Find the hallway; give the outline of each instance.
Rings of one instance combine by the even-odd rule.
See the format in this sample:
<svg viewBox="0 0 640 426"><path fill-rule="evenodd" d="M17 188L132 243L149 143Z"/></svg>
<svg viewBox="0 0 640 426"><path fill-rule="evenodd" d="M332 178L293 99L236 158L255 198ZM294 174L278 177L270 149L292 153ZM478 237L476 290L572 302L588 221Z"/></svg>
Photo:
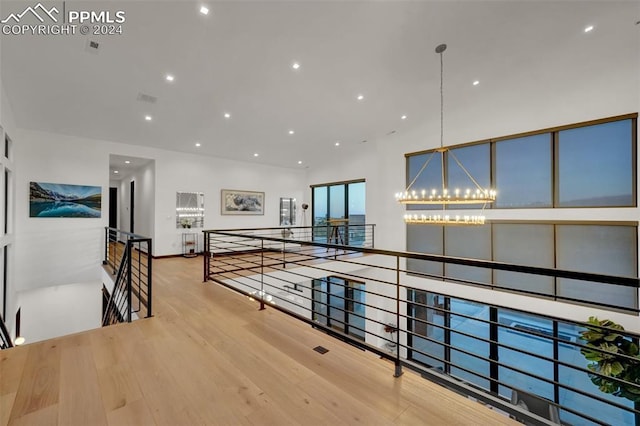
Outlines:
<svg viewBox="0 0 640 426"><path fill-rule="evenodd" d="M512 420L407 371L401 378L394 378L392 364L328 336L273 309L259 311L257 303L212 283L202 284L202 257L192 258L167 258L154 261L154 317L15 348L0 352L0 425L44 424L73 425L178 425L213 424L244 425L285 424L418 424L499 425L516 424ZM312 349L320 345L329 350L324 356Z"/></svg>

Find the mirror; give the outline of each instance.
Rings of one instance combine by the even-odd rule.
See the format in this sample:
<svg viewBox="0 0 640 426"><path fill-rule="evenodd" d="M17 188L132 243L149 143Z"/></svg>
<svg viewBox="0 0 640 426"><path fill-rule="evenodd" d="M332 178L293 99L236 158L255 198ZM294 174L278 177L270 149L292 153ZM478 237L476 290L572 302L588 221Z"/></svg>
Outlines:
<svg viewBox="0 0 640 426"><path fill-rule="evenodd" d="M176 228L202 228L204 224L204 194L200 192L177 192L176 203Z"/></svg>
<svg viewBox="0 0 640 426"><path fill-rule="evenodd" d="M280 226L290 226L295 225L296 217L296 198L280 198Z"/></svg>

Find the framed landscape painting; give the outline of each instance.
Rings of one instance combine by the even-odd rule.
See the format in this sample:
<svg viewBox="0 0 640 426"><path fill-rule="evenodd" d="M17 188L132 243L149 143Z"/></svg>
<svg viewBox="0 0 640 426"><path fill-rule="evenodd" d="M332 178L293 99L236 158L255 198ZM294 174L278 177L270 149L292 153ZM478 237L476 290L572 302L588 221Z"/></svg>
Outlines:
<svg viewBox="0 0 640 426"><path fill-rule="evenodd" d="M221 214L226 215L264 215L264 192L229 190L222 189L221 194Z"/></svg>
<svg viewBox="0 0 640 426"><path fill-rule="evenodd" d="M34 182L30 182L30 194L29 205L30 217L82 218L101 218L101 196L102 188L99 186L91 186Z"/></svg>

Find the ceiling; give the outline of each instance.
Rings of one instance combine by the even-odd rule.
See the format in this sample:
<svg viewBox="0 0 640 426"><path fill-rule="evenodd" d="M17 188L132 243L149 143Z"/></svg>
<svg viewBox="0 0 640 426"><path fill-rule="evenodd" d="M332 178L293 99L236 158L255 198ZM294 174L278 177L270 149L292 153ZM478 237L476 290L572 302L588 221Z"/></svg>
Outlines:
<svg viewBox="0 0 640 426"><path fill-rule="evenodd" d="M337 150L351 153L392 132L404 132L439 115L439 58L433 49L442 42L449 46L444 55L446 98L449 105L462 104L470 99L479 104L503 95L517 103L530 96L539 96L540 90L556 90L568 81L588 81L590 73L605 73L630 63L638 70L640 2L588 1L265 1L208 2L209 15L199 13L201 2L175 1L66 2L66 6L126 12L121 35L89 36L54 36L2 35L0 47L0 72L18 127L294 168L314 167L331 160ZM0 3L0 17L24 10L25 1ZM154 104L137 100L140 93L158 98ZM100 43L97 52L87 47L89 40ZM594 25L592 32L583 32L588 25ZM172 83L166 80L167 73L175 77Z"/></svg>

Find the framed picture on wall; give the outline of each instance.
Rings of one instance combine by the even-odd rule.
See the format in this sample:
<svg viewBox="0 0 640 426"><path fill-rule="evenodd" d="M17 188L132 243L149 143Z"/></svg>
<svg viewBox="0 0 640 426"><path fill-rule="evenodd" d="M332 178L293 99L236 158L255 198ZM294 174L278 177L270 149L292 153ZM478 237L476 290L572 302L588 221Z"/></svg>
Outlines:
<svg viewBox="0 0 640 426"><path fill-rule="evenodd" d="M36 182L30 182L30 201L29 205L30 217L86 218L101 218L101 194L102 188L99 186L92 186Z"/></svg>
<svg viewBox="0 0 640 426"><path fill-rule="evenodd" d="M221 192L221 215L264 215L264 192L229 190L223 189Z"/></svg>

